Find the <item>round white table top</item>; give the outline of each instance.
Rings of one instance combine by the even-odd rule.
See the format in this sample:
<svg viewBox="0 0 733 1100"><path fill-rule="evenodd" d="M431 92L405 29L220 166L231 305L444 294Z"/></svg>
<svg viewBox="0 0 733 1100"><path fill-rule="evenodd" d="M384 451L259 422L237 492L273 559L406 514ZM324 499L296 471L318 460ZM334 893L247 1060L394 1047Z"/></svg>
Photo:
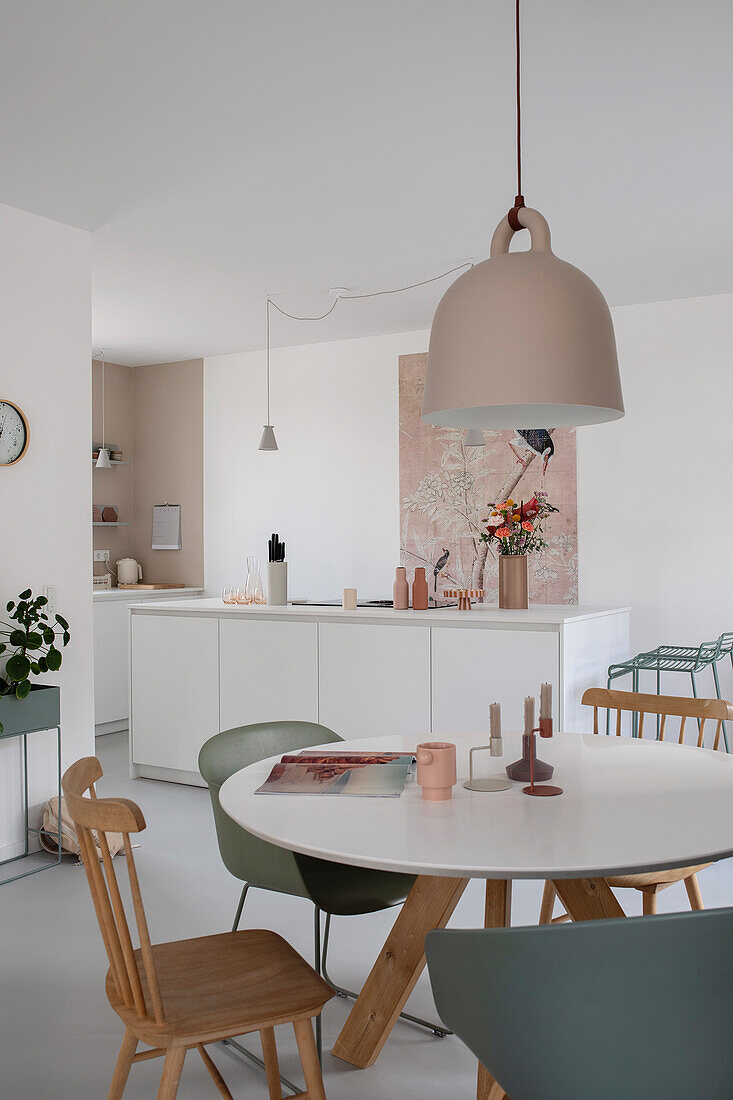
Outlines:
<svg viewBox="0 0 733 1100"><path fill-rule="evenodd" d="M457 745L458 781L450 802L425 802L416 783L411 781L399 798L254 794L279 756L253 764L230 777L221 788L220 799L224 811L249 832L290 850L352 865L429 875L507 879L524 878L586 878L663 869L713 861L733 854L733 754L648 740L562 733L551 739L537 739L538 756L556 766L552 782L565 790L558 798L532 798L522 794L522 784L514 783L511 790L494 793L471 792L461 785L468 776L468 748L487 742L485 733L445 735ZM488 752L476 754L476 775L504 775L504 767L521 755L519 733L504 733L504 758L491 758ZM415 749L417 738L381 737L349 741L343 749L385 751Z"/></svg>

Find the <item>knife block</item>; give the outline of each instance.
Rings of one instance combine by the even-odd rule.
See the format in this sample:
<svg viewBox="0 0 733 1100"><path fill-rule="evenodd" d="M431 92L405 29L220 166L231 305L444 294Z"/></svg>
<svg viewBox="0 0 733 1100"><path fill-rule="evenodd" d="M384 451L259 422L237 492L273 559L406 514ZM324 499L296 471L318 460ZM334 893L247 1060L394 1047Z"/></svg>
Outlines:
<svg viewBox="0 0 733 1100"><path fill-rule="evenodd" d="M288 602L287 597L287 562L269 562L267 566L267 604L273 606L286 606Z"/></svg>

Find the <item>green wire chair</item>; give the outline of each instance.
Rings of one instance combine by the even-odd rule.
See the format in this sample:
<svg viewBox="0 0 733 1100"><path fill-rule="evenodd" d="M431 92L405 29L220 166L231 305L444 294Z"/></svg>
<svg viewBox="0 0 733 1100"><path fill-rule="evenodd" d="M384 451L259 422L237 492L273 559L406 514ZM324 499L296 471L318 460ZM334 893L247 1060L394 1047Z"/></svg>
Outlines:
<svg viewBox="0 0 733 1100"><path fill-rule="evenodd" d="M232 930L237 930L248 892L253 887L307 899L314 904L314 944L315 968L341 997L356 998L359 994L335 983L328 974L327 959L332 915L362 915L383 910L402 903L413 886L414 875L360 868L295 853L255 837L232 820L222 809L219 800L219 789L231 775L248 765L268 757L294 752L315 745L341 743L343 739L327 727L311 722L282 721L241 726L213 736L200 748L199 769L209 788L220 853L229 872L243 883ZM445 1027L402 1012L402 1018L427 1029L440 1038L449 1034ZM231 1043L245 1056L259 1063L258 1059L238 1044ZM316 1026L319 1056L322 1050L320 1017ZM323 943L321 947L321 914L326 916Z"/></svg>
<svg viewBox="0 0 733 1100"><path fill-rule="evenodd" d="M427 938L426 953L433 990L440 1016L462 1039L513 1100L692 1100L726 1100L733 1095L733 1049L730 1039L730 1022L733 1017L733 908L700 912L517 929L432 931Z"/></svg>

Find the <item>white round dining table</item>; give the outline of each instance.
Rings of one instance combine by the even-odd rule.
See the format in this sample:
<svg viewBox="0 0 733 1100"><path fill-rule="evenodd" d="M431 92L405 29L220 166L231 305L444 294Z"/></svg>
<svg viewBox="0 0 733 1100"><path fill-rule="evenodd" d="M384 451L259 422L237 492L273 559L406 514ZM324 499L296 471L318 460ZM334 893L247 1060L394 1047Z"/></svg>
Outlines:
<svg viewBox="0 0 733 1100"><path fill-rule="evenodd" d="M535 798L522 794L522 782L505 791L486 793L463 788L469 773L469 748L486 742L486 731L441 736L456 744L458 780L450 802L425 802L415 781L408 784L400 797L375 798L322 795L255 794L279 758L260 761L231 776L220 789L221 807L249 833L295 852L358 866L413 873L416 881L332 1050L335 1055L362 1069L375 1061L424 965L424 939L429 930L446 925L470 878L486 879L485 926L498 927L510 924L511 880L525 878L552 880L565 908L575 921L625 915L605 878L609 876L709 863L733 854L733 755L673 743L614 736L560 733L549 739L537 739L537 755L555 767L551 782L564 790L559 797ZM505 766L522 755L520 733L505 733L503 759L477 754L482 774L503 775ZM348 750L377 751L414 750L419 738L390 736L348 741ZM479 1067L478 1093L480 1099L503 1095L486 1069Z"/></svg>

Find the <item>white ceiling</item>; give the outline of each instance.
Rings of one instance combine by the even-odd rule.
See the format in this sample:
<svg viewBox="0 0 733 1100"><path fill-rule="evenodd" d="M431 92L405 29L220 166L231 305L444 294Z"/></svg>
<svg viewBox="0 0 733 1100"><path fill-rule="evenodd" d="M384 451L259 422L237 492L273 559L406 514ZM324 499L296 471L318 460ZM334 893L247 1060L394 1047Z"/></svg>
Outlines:
<svg viewBox="0 0 733 1100"><path fill-rule="evenodd" d="M94 343L110 360L132 364L175 360L262 347L265 295L272 292L289 311L320 312L329 305L328 286L367 290L423 279L468 256L485 257L492 229L513 200L513 0L123 0L0 0L0 201L94 231ZM524 194L551 222L555 252L592 275L613 305L733 291L733 206L730 202L733 10L729 0L523 0L525 107ZM342 305L322 324L301 325L273 317L273 345L427 328L443 284L415 292Z"/></svg>

